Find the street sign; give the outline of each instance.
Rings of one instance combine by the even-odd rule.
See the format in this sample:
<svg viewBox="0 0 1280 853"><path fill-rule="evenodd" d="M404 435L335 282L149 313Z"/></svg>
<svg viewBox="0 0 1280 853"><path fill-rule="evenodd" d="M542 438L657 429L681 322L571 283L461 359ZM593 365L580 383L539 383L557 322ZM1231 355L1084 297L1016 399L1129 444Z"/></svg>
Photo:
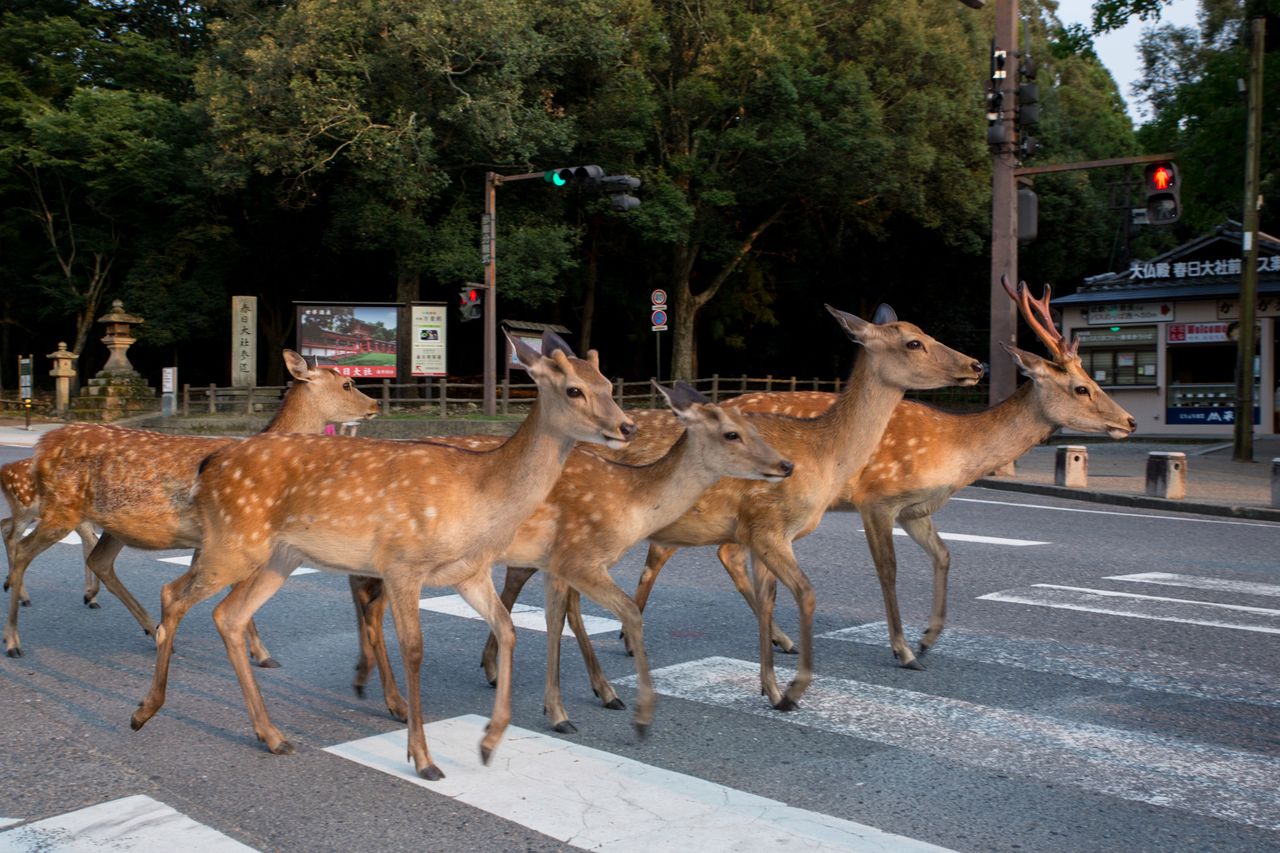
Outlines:
<svg viewBox="0 0 1280 853"><path fill-rule="evenodd" d="M660 306L665 306L667 302L667 293L662 289L656 289L652 291L651 298L651 302L656 311Z"/></svg>
<svg viewBox="0 0 1280 853"><path fill-rule="evenodd" d="M485 213L481 216L480 238L481 258L482 266L488 266L492 261L491 249L493 238L493 218L491 214Z"/></svg>
<svg viewBox="0 0 1280 853"><path fill-rule="evenodd" d="M667 324L668 316L665 309L655 306L651 314L652 331L660 331L667 330Z"/></svg>
<svg viewBox="0 0 1280 853"><path fill-rule="evenodd" d="M24 399L30 399L32 395L33 379L32 375L33 371L33 356L23 357L19 356L19 383L20 397Z"/></svg>

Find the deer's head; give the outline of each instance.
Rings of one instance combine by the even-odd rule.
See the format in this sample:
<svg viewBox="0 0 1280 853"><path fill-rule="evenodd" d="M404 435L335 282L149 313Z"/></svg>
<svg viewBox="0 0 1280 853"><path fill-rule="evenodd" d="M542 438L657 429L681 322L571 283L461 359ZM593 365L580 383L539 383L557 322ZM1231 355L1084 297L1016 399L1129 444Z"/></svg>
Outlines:
<svg viewBox="0 0 1280 853"><path fill-rule="evenodd" d="M1046 418L1059 427L1093 433L1104 432L1116 439L1127 438L1136 428L1136 420L1104 392L1086 372L1077 356L1062 356L1052 361L1000 342L1013 358L1020 372L1034 383L1034 393Z"/></svg>
<svg viewBox="0 0 1280 853"><path fill-rule="evenodd" d="M913 324L899 320L891 307L881 304L870 322L827 305L827 309L835 318L850 339L864 347L868 355L876 359L876 370L882 381L906 390L924 390L954 385L969 386L976 384L986 372L981 362L940 343Z"/></svg>
<svg viewBox="0 0 1280 853"><path fill-rule="evenodd" d="M361 392L350 378L331 368L323 367L311 368L302 356L290 349L284 349L283 355L287 369L297 383L289 393L302 395L309 407L321 413L325 420L337 422L370 419L376 416L379 410L378 402Z"/></svg>
<svg viewBox="0 0 1280 853"><path fill-rule="evenodd" d="M686 431L687 440L707 468L721 476L777 482L791 475L795 467L762 438L743 412L719 407L687 383L679 380L672 389L655 384Z"/></svg>
<svg viewBox="0 0 1280 853"><path fill-rule="evenodd" d="M625 445L635 434L635 423L625 415L612 398L612 384L599 372L598 355L595 350L589 351L586 359L576 358L568 344L553 332L544 331L540 353L517 338L507 335L517 359L538 387L540 414L551 429L576 441L600 444L616 449Z"/></svg>

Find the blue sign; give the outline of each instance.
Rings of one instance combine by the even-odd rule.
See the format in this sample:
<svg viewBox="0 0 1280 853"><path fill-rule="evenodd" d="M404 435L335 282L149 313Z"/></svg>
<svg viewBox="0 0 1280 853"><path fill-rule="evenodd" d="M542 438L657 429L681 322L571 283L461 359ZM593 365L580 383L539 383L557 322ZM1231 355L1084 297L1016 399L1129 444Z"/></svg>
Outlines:
<svg viewBox="0 0 1280 853"><path fill-rule="evenodd" d="M1235 412L1234 408L1216 407L1179 407L1166 409L1166 424L1230 425L1235 423ZM1260 424L1260 407L1253 407L1253 421L1255 425Z"/></svg>

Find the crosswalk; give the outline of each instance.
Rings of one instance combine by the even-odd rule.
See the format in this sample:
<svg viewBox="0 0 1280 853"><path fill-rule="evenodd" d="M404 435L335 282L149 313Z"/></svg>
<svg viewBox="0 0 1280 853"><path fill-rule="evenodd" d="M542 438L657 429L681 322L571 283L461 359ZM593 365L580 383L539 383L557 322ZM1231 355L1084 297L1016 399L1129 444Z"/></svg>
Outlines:
<svg viewBox="0 0 1280 853"><path fill-rule="evenodd" d="M4 819L0 819L0 853L54 853L58 851L115 851L119 853L157 853L183 849L205 853L251 853L254 849L192 819L163 803L144 795L134 795L6 829ZM21 821L10 819L10 825Z"/></svg>

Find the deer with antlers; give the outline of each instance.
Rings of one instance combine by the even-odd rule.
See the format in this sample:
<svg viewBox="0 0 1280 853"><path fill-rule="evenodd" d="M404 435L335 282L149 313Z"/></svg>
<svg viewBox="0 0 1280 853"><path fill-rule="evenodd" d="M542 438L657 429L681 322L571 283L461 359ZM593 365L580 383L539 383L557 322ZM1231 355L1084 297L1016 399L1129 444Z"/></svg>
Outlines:
<svg viewBox="0 0 1280 853"><path fill-rule="evenodd" d="M1082 368L1075 341L1068 345L1053 323L1049 308L1051 290L1047 285L1040 299L1032 299L1024 281L1015 291L1005 278L1002 282L1028 324L1052 355L1050 361L1011 346L1004 346L1028 381L998 405L978 413L951 413L908 399L898 404L868 465L846 483L836 500L853 504L859 510L883 594L891 647L901 667L923 670L919 659L936 643L944 628L950 553L930 518L957 491L986 474L1014 460L1061 428L1125 439L1137 428L1133 417L1110 398ZM895 519L932 560L934 581L932 613L916 654L904 638L897 598L893 526ZM724 405L759 412L784 412L804 417L819 416L834 404L835 395L816 392L749 393ZM755 594L748 578L747 555L742 546L728 543L719 550L720 559L744 598L756 610ZM636 590L637 605L643 610L659 572L677 549L653 546ZM637 419L643 429L660 434L663 413L655 411ZM792 641L774 625L772 638L784 651L794 647Z"/></svg>
<svg viewBox="0 0 1280 853"><path fill-rule="evenodd" d="M517 339L510 339L516 357L537 384L538 395L529 415L512 437L495 449L482 451L429 442L411 443L337 437L260 435L220 450L206 460L193 494L203 534L201 549L188 572L163 587L155 673L151 688L132 717L132 727L139 730L163 705L175 631L188 609L230 584L234 589L214 609L214 619L240 683L255 733L272 753L292 753L293 747L271 721L244 650L244 633L254 612L281 587L299 559L308 558L324 569L380 578L387 596L401 650L408 689L408 752L418 774L429 781L444 777L429 755L423 729L420 684L423 642L418 603L423 585L452 586L487 621L499 644L498 684L493 711L479 751L486 764L510 723L514 627L495 590L489 567L509 546L520 524L546 500L577 441L621 447L636 429L611 398L612 385L600 372L594 350L581 360L554 333L545 332L540 353ZM353 509L367 512L357 525L348 520Z"/></svg>
<svg viewBox="0 0 1280 853"><path fill-rule="evenodd" d="M3 538L7 564L12 566L14 545L38 519L39 509L32 470L32 458L25 458L0 466L0 491L9 507L10 517L0 520L0 534ZM84 601L87 607L99 608L96 598L99 588L98 577L88 568L88 558L99 537L92 524L83 522L74 529L80 538L85 562L85 586ZM15 591L19 598L21 606L30 606L31 601L24 587ZM4 592L10 590L10 582L7 575L3 585Z"/></svg>
<svg viewBox="0 0 1280 853"><path fill-rule="evenodd" d="M631 598L609 578L609 569L636 543L678 519L707 488L724 476L777 483L790 475L794 465L764 441L745 413L721 409L684 382L670 389L657 386L684 432L661 458L642 466L609 461L580 448L574 451L547 499L521 525L498 561L517 567L508 571L526 578L541 569L546 575L546 614L548 649L543 708L556 732L576 732L565 710L560 689L560 640L569 607L577 614L580 593L616 614L633 640L639 697L634 720L638 730L644 730L652 720L654 697L644 647L640 612ZM390 670L381 631L384 599L378 578L352 578L361 617L362 648L354 687L360 695L372 664L376 663L389 709L395 715L403 705ZM609 709L625 707L601 671L584 631L575 631L597 694ZM484 651L484 665L492 683L496 683L497 636L491 635ZM440 441L482 448L498 439L476 436ZM515 600L501 601L508 612Z"/></svg>
<svg viewBox="0 0 1280 853"><path fill-rule="evenodd" d="M176 436L113 426L72 425L49 432L38 441L31 462L31 491L39 522L31 533L12 544L9 581L11 599L4 637L7 656L20 658L22 651L17 625L24 572L33 559L72 530L90 522L105 531L85 560L90 571L121 601L150 636L157 623L115 575L114 560L125 545L150 550L199 547L200 529L190 498L200 461L218 449L236 443L235 439ZM378 403L357 389L351 379L330 368L310 368L300 354L284 349L285 364L296 382L286 394L279 410L264 431L268 433L321 433L328 422L373 418L378 412ZM277 666L252 626L249 640L259 666ZM93 601L86 590L86 603Z"/></svg>
<svg viewBox="0 0 1280 853"><path fill-rule="evenodd" d="M736 543L747 548L768 571L757 574L756 583L764 585L766 577L781 580L795 598L800 614L800 656L797 675L784 692L778 687L770 644L772 599L757 610L762 691L777 710L793 710L812 678L812 629L815 599L812 586L795 558L792 541L813 531L844 485L867 463L894 409L907 390L976 384L986 370L981 363L934 340L915 325L898 320L891 308L881 305L872 322L826 306L846 335L862 347L847 384L828 411L808 420L776 414L755 413L751 421L770 445L784 450L795 465L793 476L777 484L725 478L706 491L689 511L672 524L650 536L650 542L679 547ZM627 461L644 461L664 451L675 436L670 431L638 451L612 455Z"/></svg>

